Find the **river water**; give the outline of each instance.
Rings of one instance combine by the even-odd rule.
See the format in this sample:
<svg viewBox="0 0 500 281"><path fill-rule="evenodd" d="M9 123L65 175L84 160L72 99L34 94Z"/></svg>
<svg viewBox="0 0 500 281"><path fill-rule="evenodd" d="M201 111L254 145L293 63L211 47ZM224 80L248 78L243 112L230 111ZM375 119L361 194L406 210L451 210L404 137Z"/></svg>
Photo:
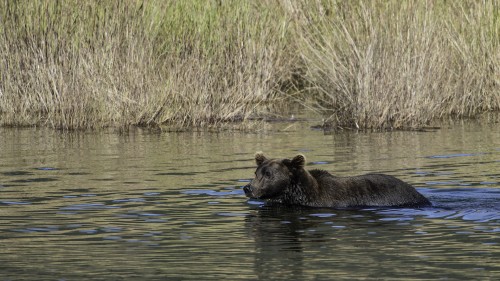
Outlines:
<svg viewBox="0 0 500 281"><path fill-rule="evenodd" d="M471 122L446 126L426 132L396 132L374 133L343 132L326 134L299 123L283 126L287 130L270 130L259 133L230 132L214 133L155 133L138 129L124 133L106 132L63 132L41 129L0 129L0 280L346 280L420 280L424 279L471 280L500 280L500 129L498 124L482 125ZM307 169L320 168L341 176L375 172L391 174L412 184L433 202L434 207L419 209L393 209L389 208L344 210L267 206L262 202L245 198L242 188L252 177L255 169L253 156L256 151L264 151L267 157L292 157L299 153L306 155Z"/></svg>

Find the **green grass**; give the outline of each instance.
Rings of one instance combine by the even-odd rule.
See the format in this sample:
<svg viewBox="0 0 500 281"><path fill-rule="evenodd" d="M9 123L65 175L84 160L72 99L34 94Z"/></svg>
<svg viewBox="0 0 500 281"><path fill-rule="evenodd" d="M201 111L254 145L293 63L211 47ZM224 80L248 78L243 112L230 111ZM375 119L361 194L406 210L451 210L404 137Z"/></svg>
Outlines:
<svg viewBox="0 0 500 281"><path fill-rule="evenodd" d="M4 125L18 126L45 125L57 128L74 129L113 126L144 125L156 126L164 124L180 127L216 126L227 121L244 120L250 115L262 111L278 99L278 82L287 78L289 64L284 57L286 53L286 29L288 25L285 14L270 10L268 4L255 4L250 2L230 1L220 5L218 1L51 1L32 0L15 2L3 1L0 5L1 16L0 47L1 94L0 99L0 122Z"/></svg>
<svg viewBox="0 0 500 281"><path fill-rule="evenodd" d="M279 114L283 108L299 103L307 104L325 116L326 123L336 128L352 127L371 129L417 128L443 117L473 117L485 111L498 111L500 107L500 9L497 1L305 1L223 1L211 0L167 1L156 0L146 1L76 1L25 0L0 2L0 126L46 126L65 129L140 126L166 126L184 129L213 127L217 128L233 122L247 126L254 117Z"/></svg>
<svg viewBox="0 0 500 281"><path fill-rule="evenodd" d="M500 29L499 4L495 1L360 1L336 1L332 0L313 5L303 3L295 7L301 17L298 25L302 53L306 71L305 76L311 87L310 93L319 108L328 115L327 123L335 127L354 127L368 129L418 128L427 124L433 120L447 116L460 117L472 117L482 112L500 110Z"/></svg>

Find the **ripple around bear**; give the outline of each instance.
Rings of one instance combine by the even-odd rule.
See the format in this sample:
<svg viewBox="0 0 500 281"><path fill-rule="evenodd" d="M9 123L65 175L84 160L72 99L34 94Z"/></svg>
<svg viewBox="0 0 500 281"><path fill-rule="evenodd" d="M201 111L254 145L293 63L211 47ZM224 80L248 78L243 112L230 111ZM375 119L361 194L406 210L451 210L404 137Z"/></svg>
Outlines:
<svg viewBox="0 0 500 281"><path fill-rule="evenodd" d="M431 206L431 202L417 191L409 184L389 175L379 174L370 174L348 177L336 177L325 171L316 169L308 171L304 169L305 159L304 155L298 155L291 159L268 159L260 151L254 156L258 167L254 179L243 189L247 197L259 199L266 199L271 202L284 204L317 207L346 208L398 206L396 207L420 207Z"/></svg>

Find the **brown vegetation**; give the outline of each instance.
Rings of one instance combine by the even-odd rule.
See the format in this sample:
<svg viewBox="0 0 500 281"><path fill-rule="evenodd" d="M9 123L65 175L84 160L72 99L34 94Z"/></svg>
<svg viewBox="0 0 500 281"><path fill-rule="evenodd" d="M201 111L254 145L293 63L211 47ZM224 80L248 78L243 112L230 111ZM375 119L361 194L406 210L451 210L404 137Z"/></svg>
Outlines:
<svg viewBox="0 0 500 281"><path fill-rule="evenodd" d="M317 1L136 1L53 1L0 1L0 125L29 126L39 125L68 129L96 128L110 126L125 127L131 125L159 126L164 125L184 128L218 126L227 122L244 121L261 114L276 114L276 108L299 102L310 104L323 113L334 127L383 128L418 128L437 118L446 116L471 117L485 111L500 110L500 9L497 1L337 1L333 0Z"/></svg>
<svg viewBox="0 0 500 281"><path fill-rule="evenodd" d="M318 107L329 113L329 122L340 127L375 128L418 128L434 119L450 115L461 117L470 117L482 112L500 109L500 15L498 2L458 1L454 2L426 1L327 1L313 7L303 4L294 7L300 17L299 30L302 53L306 70L305 77L312 87L311 92L318 102Z"/></svg>

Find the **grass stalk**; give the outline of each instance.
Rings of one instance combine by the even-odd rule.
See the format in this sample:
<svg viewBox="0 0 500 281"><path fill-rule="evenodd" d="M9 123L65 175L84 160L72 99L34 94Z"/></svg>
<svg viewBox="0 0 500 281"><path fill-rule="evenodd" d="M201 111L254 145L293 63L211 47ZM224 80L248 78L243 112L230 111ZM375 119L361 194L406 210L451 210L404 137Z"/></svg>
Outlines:
<svg viewBox="0 0 500 281"><path fill-rule="evenodd" d="M65 129L84 129L114 126L172 126L178 128L222 127L229 122L244 122L257 116L280 114L280 109L298 102L313 107L324 115L327 123L336 128L385 129L419 128L434 120L451 116L455 118L473 117L484 112L500 110L500 4L496 0L474 1L370 1L360 0L348 1L332 0L310 1L229 1L211 0L167 1L156 0L98 1L0 0L0 126L46 126Z"/></svg>

